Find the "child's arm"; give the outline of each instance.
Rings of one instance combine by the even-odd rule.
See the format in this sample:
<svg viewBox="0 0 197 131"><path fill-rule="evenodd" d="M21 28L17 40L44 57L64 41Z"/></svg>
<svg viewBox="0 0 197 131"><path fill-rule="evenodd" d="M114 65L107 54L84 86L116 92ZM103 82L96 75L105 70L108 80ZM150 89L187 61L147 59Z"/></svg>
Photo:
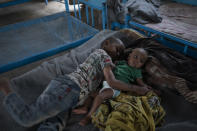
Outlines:
<svg viewBox="0 0 197 131"><path fill-rule="evenodd" d="M104 73L105 78L107 82L109 85L110 86L114 89L120 90L123 91L135 92L136 93L139 95L145 95L149 90L148 88L144 88L144 87L139 88L139 86L131 84L127 84L121 81L116 79L112 71L111 66L106 66L103 71Z"/></svg>

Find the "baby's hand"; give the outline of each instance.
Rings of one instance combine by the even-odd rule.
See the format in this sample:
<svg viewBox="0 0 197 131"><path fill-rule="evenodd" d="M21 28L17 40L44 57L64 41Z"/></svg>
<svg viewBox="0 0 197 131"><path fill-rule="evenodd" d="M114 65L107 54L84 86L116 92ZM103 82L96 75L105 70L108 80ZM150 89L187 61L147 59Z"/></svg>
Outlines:
<svg viewBox="0 0 197 131"><path fill-rule="evenodd" d="M152 90L152 87L147 85L146 86L147 88L151 90Z"/></svg>
<svg viewBox="0 0 197 131"><path fill-rule="evenodd" d="M144 85L143 87L148 88L146 89L152 90L152 87L148 85Z"/></svg>
<svg viewBox="0 0 197 131"><path fill-rule="evenodd" d="M148 87L143 86L138 88L137 89L136 93L139 95L147 95L145 94L151 90L147 88Z"/></svg>

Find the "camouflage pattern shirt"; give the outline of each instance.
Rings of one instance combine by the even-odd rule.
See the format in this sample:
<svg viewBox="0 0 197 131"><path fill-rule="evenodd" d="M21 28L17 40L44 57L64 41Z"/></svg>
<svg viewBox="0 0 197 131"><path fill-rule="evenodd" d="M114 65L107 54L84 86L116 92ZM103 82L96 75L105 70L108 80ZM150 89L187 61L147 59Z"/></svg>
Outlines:
<svg viewBox="0 0 197 131"><path fill-rule="evenodd" d="M111 65L113 64L111 58L104 50L100 49L96 49L93 53L91 53L89 57L81 64L79 66L77 69L77 70L70 74L68 76L79 85L81 89L80 94L78 106L79 105L84 103L82 102L86 99L90 92L94 91L97 89L104 77L103 70L106 65Z"/></svg>

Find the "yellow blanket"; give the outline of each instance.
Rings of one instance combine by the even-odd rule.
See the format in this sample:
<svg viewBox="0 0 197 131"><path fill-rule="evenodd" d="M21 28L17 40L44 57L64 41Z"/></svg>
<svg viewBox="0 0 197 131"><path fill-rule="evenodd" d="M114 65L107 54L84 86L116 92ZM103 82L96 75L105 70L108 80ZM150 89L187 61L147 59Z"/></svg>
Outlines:
<svg viewBox="0 0 197 131"><path fill-rule="evenodd" d="M158 99L157 95L152 92L150 92L145 96L133 96L123 93L121 93L118 97L114 99L109 101L109 104L102 104L98 109L93 115L92 118L92 122L98 127L105 131L155 131L155 126L158 126L162 124L165 113L164 109L161 107L159 97Z"/></svg>

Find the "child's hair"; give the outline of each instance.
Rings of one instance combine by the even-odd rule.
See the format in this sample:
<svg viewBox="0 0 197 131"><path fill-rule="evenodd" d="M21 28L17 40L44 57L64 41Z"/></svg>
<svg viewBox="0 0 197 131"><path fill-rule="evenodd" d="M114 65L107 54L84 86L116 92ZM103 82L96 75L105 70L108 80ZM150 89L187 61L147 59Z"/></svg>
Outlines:
<svg viewBox="0 0 197 131"><path fill-rule="evenodd" d="M122 41L118 38L111 36L113 37L110 37L106 39L102 42L101 46L102 48L107 41L109 43L112 44L118 43L123 45Z"/></svg>

